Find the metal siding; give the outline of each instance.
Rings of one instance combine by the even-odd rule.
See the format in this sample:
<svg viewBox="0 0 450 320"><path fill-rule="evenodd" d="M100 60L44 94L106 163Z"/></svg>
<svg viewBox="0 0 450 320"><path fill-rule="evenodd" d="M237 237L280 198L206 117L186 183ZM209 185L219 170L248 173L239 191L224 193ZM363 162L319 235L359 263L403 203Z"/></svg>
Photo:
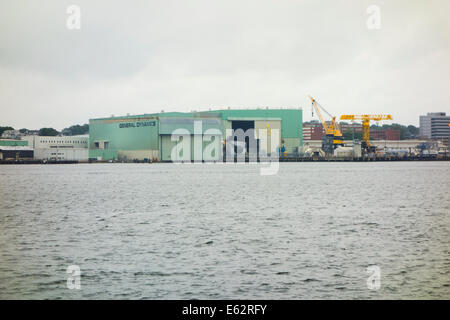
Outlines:
<svg viewBox="0 0 450 320"><path fill-rule="evenodd" d="M262 129L266 129L267 131L267 145L265 146L260 146L261 150L266 150L267 153L276 152L276 148L280 147L282 138L280 132L278 134L278 141L275 148L271 150L272 147L271 136L272 135L271 130L276 129L276 130L280 130L281 125L281 121L279 120L269 120L265 121L259 120L255 122L255 134L258 139L262 139L259 135L259 130Z"/></svg>
<svg viewBox="0 0 450 320"><path fill-rule="evenodd" d="M221 132L221 120L218 118L183 118L173 117L171 118L160 118L159 134L169 135L173 133L178 129L182 129L187 130L190 134L194 134L194 126L196 122L200 122L201 124L202 133L210 129L217 129Z"/></svg>
<svg viewBox="0 0 450 320"><path fill-rule="evenodd" d="M281 133L282 137L291 138L302 138L302 109L266 109L236 110L229 109L231 110L219 110L209 111L205 113L219 114L223 120L227 120L229 118L281 118Z"/></svg>
<svg viewBox="0 0 450 320"><path fill-rule="evenodd" d="M122 150L158 150L159 145L158 140L158 119L146 120L143 121L155 121L155 126L130 127L126 128L120 128L119 125L125 122L130 122L137 123L131 119L127 119L127 121L108 123L96 121L90 121L89 148L94 150L94 142L99 141L109 141L109 146L107 150L111 150L115 151Z"/></svg>
<svg viewBox="0 0 450 320"><path fill-rule="evenodd" d="M232 129L232 125L231 121L226 120L222 120L222 137L227 137L226 133L227 129Z"/></svg>
<svg viewBox="0 0 450 320"><path fill-rule="evenodd" d="M295 149L296 147L298 148L297 152L298 152L301 146L300 142L300 138L283 138L284 143L281 144L285 146L287 152L289 153L293 153L297 151Z"/></svg>
<svg viewBox="0 0 450 320"><path fill-rule="evenodd" d="M171 141L171 136L169 135L162 135L161 138L161 160L164 161L171 161L171 156L172 148L175 147L175 146L177 142L173 141Z"/></svg>
<svg viewBox="0 0 450 320"><path fill-rule="evenodd" d="M223 147L221 139L223 137L218 137L219 141L207 141L203 140L202 147L202 156L205 149L206 147L211 144L217 143L217 147L216 151L217 151L215 155L214 156L210 155L212 159L209 160L213 160L217 161L221 159L222 153L222 149ZM210 136L212 135L207 135Z"/></svg>
<svg viewBox="0 0 450 320"><path fill-rule="evenodd" d="M138 160L142 161L146 159L149 160L156 161L158 158L158 150L119 150L118 153L118 160L125 161L129 161Z"/></svg>
<svg viewBox="0 0 450 320"><path fill-rule="evenodd" d="M117 160L118 158L118 152L116 151L110 150L94 149L90 149L89 152L89 158L92 159L96 159L100 157L101 157L102 160Z"/></svg>
<svg viewBox="0 0 450 320"><path fill-rule="evenodd" d="M161 135L161 161L172 161L171 157L171 153L173 149L179 143L176 141L171 141L171 135ZM206 146L214 142L208 141L204 141L202 137L202 144L201 142L202 149L200 157L197 159L195 158L194 147L194 135L191 135L190 138L191 160L202 161L203 159L203 153ZM219 160L221 155L221 150L216 150L218 151L215 155L214 160ZM219 140L219 149L222 145Z"/></svg>

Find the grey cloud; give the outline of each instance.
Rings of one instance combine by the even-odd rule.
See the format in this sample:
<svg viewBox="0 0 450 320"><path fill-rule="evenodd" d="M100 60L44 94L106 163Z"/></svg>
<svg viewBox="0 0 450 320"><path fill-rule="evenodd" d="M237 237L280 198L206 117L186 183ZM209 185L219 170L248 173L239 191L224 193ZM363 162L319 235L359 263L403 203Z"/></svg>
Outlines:
<svg viewBox="0 0 450 320"><path fill-rule="evenodd" d="M223 1L47 1L41 2L20 0L0 3L0 97L1 125L37 128L45 124L61 128L75 123L86 122L88 118L116 114L154 112L162 109L184 111L221 106L240 107L273 106L303 106L306 118L310 117L307 94L315 95L333 114L391 112L397 122L418 124L418 115L430 111L449 111L449 93L447 89L450 75L449 2L444 0L424 1L271 1L267 0ZM66 27L66 7L71 4L80 5L82 12L82 29L70 32ZM382 28L373 32L366 28L366 8L372 4L380 5L382 15ZM430 94L434 102L430 106Z"/></svg>

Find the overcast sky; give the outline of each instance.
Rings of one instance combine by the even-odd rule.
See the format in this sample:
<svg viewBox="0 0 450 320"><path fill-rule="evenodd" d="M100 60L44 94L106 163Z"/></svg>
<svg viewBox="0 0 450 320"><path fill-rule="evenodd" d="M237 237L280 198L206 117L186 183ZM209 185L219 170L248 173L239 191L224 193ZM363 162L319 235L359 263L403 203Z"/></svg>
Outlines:
<svg viewBox="0 0 450 320"><path fill-rule="evenodd" d="M258 0L110 1L12 0L0 2L0 125L34 129L51 126L59 130L70 125L87 123L89 118L166 111L197 111L219 108L302 107L305 121L311 119L311 104L307 95L312 94L331 114L391 113L397 123L418 125L419 115L434 111L450 112L450 0L413 1L315 0ZM66 25L68 5L77 4L81 10L81 30L69 30ZM378 5L381 11L381 29L370 30L366 24L370 15L366 11L370 5Z"/></svg>

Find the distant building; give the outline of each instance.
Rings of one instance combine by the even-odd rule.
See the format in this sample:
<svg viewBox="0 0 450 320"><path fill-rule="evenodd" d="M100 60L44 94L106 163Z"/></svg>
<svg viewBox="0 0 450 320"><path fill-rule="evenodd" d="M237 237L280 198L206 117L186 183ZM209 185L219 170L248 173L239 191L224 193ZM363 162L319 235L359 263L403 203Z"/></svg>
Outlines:
<svg viewBox="0 0 450 320"><path fill-rule="evenodd" d="M89 135L77 136L39 136L31 135L22 137L22 140L28 141L28 146L34 149L34 158L39 160L62 161L87 161L88 157Z"/></svg>
<svg viewBox="0 0 450 320"><path fill-rule="evenodd" d="M387 129L370 129L370 135L371 139L376 140L400 140L400 130L398 130L386 128Z"/></svg>
<svg viewBox="0 0 450 320"><path fill-rule="evenodd" d="M37 135L35 136L39 135L39 130L27 130L23 135L23 136L26 135Z"/></svg>
<svg viewBox="0 0 450 320"><path fill-rule="evenodd" d="M320 122L316 121L307 122L303 123L303 140L321 140L325 134L325 130ZM359 123L339 123L338 125L342 133L349 131L352 131L362 133L362 125ZM329 122L326 123L329 124Z"/></svg>
<svg viewBox="0 0 450 320"><path fill-rule="evenodd" d="M307 122L303 123L303 130L302 128L303 134L303 140L321 140L324 135L325 135L325 131L321 123L320 123L316 121L311 121L313 122Z"/></svg>
<svg viewBox="0 0 450 320"><path fill-rule="evenodd" d="M450 125L449 127L450 120L450 116L446 116L446 112L436 112L434 113L426 113L428 115L420 116L420 136L425 138L434 139L450 139Z"/></svg>
<svg viewBox="0 0 450 320"><path fill-rule="evenodd" d="M400 130L388 129L386 129L385 132L385 140L400 140L401 133Z"/></svg>
<svg viewBox="0 0 450 320"><path fill-rule="evenodd" d="M1 137L5 139L20 139L21 135L20 131L18 130L5 130L2 135Z"/></svg>
<svg viewBox="0 0 450 320"><path fill-rule="evenodd" d="M184 113L185 112L164 112L158 113L93 119L89 119L89 158L97 160L146 161L178 161L181 150L183 159L187 161L220 161L222 154L235 133L254 132L244 137L245 141L241 141L246 148L245 152L250 154L259 149L260 155L284 150L288 154L297 153L302 145L302 108L284 108L234 109L228 108L224 109ZM193 152L184 152L180 144L173 136L183 132L183 141L191 145ZM197 142L202 135L207 143ZM236 143L236 148L240 145Z"/></svg>
<svg viewBox="0 0 450 320"><path fill-rule="evenodd" d="M353 129L355 133L362 133L362 124L360 123L342 123L342 122L338 124L342 133L343 133L347 131L353 131Z"/></svg>
<svg viewBox="0 0 450 320"><path fill-rule="evenodd" d="M321 140L325 134L325 130L320 122L312 121L303 124L303 140ZM370 129L370 135L371 139L378 140L400 140L400 130L387 128L385 129ZM339 128L343 134L347 132L362 133L363 131L361 123L347 123L339 123Z"/></svg>

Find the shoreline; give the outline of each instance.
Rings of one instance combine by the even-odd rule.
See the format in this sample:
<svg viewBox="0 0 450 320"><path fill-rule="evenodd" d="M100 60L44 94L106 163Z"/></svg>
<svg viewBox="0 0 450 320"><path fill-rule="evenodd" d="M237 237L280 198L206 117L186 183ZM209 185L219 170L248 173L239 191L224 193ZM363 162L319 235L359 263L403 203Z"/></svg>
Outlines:
<svg viewBox="0 0 450 320"><path fill-rule="evenodd" d="M438 158L402 157L378 158L334 158L312 157L310 158L279 158L278 162L409 162L413 161L417 162L444 161L450 161L450 157ZM3 161L0 161L0 165L28 165L37 164L54 165L75 164L118 163L146 163L150 164L169 163L175 163L170 161L156 161L152 162L146 161L98 161L99 160L91 161L64 161L30 160L21 160L17 161L13 160L7 160ZM179 163L228 163L224 161L203 161L201 162L187 161ZM270 163L270 160L259 160L255 163ZM244 162L238 162L241 163L249 163L248 157ZM230 163L238 163L236 160Z"/></svg>

